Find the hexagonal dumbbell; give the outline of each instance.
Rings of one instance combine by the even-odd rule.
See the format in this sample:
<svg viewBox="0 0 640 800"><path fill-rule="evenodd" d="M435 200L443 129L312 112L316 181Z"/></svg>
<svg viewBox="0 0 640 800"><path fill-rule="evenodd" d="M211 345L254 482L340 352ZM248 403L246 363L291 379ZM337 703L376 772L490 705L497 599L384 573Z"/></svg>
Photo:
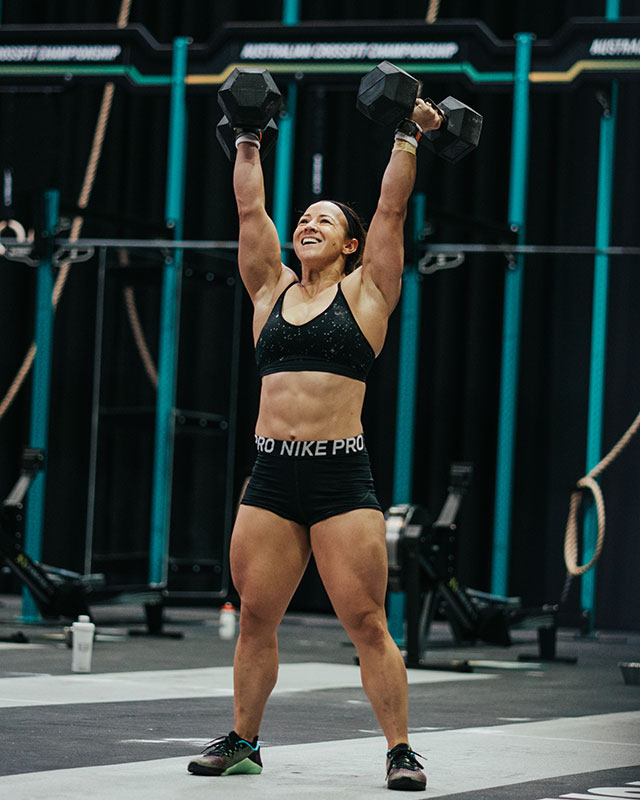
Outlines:
<svg viewBox="0 0 640 800"><path fill-rule="evenodd" d="M409 74L388 61L383 61L363 77L360 83L356 104L357 109L367 117L378 124L383 125L392 125L398 123L402 118L410 116L412 112L421 87L420 82Z"/></svg>
<svg viewBox="0 0 640 800"><path fill-rule="evenodd" d="M437 104L427 99L443 113L444 117L443 123L438 129L425 132L420 141L435 154L451 163L456 163L477 147L482 129L483 116L478 113L452 96L449 96Z"/></svg>
<svg viewBox="0 0 640 800"><path fill-rule="evenodd" d="M270 73L265 69L243 68L235 68L221 86L218 95L218 101L225 115L230 121L233 127L252 128L262 129L275 114L279 111L282 99L281 94Z"/></svg>
<svg viewBox="0 0 640 800"><path fill-rule="evenodd" d="M387 61L383 61L361 80L356 106L358 110L374 122L383 125L397 124L401 119L410 117L421 88L420 82L408 73ZM455 163L477 147L481 133L483 117L478 113L453 97L448 97L438 104L426 99L443 113L444 119L439 129L425 132L420 139L432 152L451 163Z"/></svg>
<svg viewBox="0 0 640 800"><path fill-rule="evenodd" d="M281 94L271 75L266 69L244 68L235 68L221 86L218 95L218 102L225 114L216 128L216 135L227 157L233 161L235 157L235 130L262 132L261 155L263 158L272 148L277 136L277 125L272 119L279 111L282 99Z"/></svg>

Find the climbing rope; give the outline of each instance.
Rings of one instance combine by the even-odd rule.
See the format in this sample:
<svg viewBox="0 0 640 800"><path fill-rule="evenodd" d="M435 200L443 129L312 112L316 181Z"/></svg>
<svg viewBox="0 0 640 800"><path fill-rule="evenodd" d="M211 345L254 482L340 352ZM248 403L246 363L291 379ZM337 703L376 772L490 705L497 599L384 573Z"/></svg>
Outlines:
<svg viewBox="0 0 640 800"><path fill-rule="evenodd" d="M123 288L124 300L132 332L146 373L153 387L158 389L158 376L157 369L154 363L148 347L137 309L134 290L130 285Z"/></svg>
<svg viewBox="0 0 640 800"><path fill-rule="evenodd" d="M632 424L607 455L581 479L576 483L577 489L571 493L569 512L565 534L564 549L564 557L568 575L572 577L582 575L594 566L600 556L604 541L606 520L604 498L596 478L601 473L613 462L629 443L640 427L640 411ZM596 545L592 556L588 563L578 566L578 526L577 521L578 511L582 502L583 490L589 490L595 502L598 525L598 531ZM567 593L567 585L563 594Z"/></svg>
<svg viewBox="0 0 640 800"><path fill-rule="evenodd" d="M82 210L87 208L94 185L112 105L115 88L114 83L110 82L105 85L91 148L77 205ZM0 421L2 419L13 402L30 371L36 354L36 345L33 341L18 372L0 405ZM72 261L65 261L61 264L52 293L52 307L56 310L66 283ZM122 0L116 27L125 28L128 24L132 0ZM69 237L72 242L79 239L84 221L83 215L77 215L73 220Z"/></svg>
<svg viewBox="0 0 640 800"><path fill-rule="evenodd" d="M154 389L158 389L158 373L149 349L139 316L136 303L134 289L130 286L123 287L123 297L130 325L138 351L146 373ZM119 257L120 265L124 267L129 265L128 252L124 249L119 250Z"/></svg>
<svg viewBox="0 0 640 800"><path fill-rule="evenodd" d="M438 17L440 2L440 0L430 0L425 20L428 24L432 24L436 22Z"/></svg>
<svg viewBox="0 0 640 800"><path fill-rule="evenodd" d="M127 285L123 290L124 300L131 328L143 365L151 383L154 388L158 389L158 376L157 369L154 363L148 347L137 309L133 287Z"/></svg>

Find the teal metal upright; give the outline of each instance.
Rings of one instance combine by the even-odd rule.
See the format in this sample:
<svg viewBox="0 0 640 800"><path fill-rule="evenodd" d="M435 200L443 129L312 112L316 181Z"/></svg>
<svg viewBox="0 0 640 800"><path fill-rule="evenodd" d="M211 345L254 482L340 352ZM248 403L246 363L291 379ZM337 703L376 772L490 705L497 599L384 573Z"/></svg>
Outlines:
<svg viewBox="0 0 640 800"><path fill-rule="evenodd" d="M524 255L518 254L514 262L510 265L505 274L498 429L491 585L493 594L503 595L507 593L509 566L513 478L517 405L522 294L524 271ZM526 244L526 210L528 167L529 117L529 76L533 33L520 33L515 36L516 44L509 197L509 224L517 234L517 244Z"/></svg>
<svg viewBox="0 0 640 800"><path fill-rule="evenodd" d="M586 453L586 471L588 472L599 463L601 457L602 423L605 386L609 256L597 254L594 263L588 417ZM616 120L618 100L618 81L612 81L610 105L604 109L600 123L600 133L595 241L596 249L609 248L614 165ZM596 510L593 503L589 503L585 510L582 547L583 554L582 563L588 563L595 550L598 526ZM581 576L581 608L586 611L591 634L594 626L596 570L595 566ZM607 0L606 16L609 21L619 17L619 0Z"/></svg>
<svg viewBox="0 0 640 800"><path fill-rule="evenodd" d="M408 504L412 503L412 473L413 469L419 348L420 306L420 278L416 256L413 261L405 267L403 275L400 328L399 359L396 415L393 492L393 505ZM404 644L405 594L401 592L389 592L387 599L387 614L389 631L398 644ZM426 201L424 193L415 193L413 200L413 242L418 242L424 227Z"/></svg>
<svg viewBox="0 0 640 800"><path fill-rule="evenodd" d="M276 145L274 182L273 219L281 243L290 239L290 215L292 192L293 161L295 148L295 129L297 106L297 86L294 81L290 81L287 86L286 107L277 121L279 130ZM284 25L297 25L299 21L299 0L284 0L283 5L282 21ZM283 251L282 256L283 263L288 263L288 254Z"/></svg>
<svg viewBox="0 0 640 800"><path fill-rule="evenodd" d="M35 340L36 352L34 366L31 399L30 433L29 440L31 448L47 450L48 440L54 319L54 310L52 302L53 281L53 245L59 210L59 194L57 190L49 190L44 193L44 215L43 224L44 252L40 259L37 272L35 327ZM37 473L32 483L27 497L24 548L26 554L36 561L41 561L42 557L46 485L46 468ZM25 586L22 596L22 616L25 621L39 620L39 613L32 596Z"/></svg>
<svg viewBox="0 0 640 800"><path fill-rule="evenodd" d="M160 323L153 477L149 561L149 584L156 586L166 584L167 574L173 457L174 412L176 388L177 356L182 260L182 250L177 249L164 259ZM182 240L186 154L186 74L189 38L179 37L174 40L173 50L165 212L165 224L172 230L174 239Z"/></svg>
<svg viewBox="0 0 640 800"><path fill-rule="evenodd" d="M401 307L398 380L397 395L395 452L394 459L393 504L410 503L412 498L412 479L419 345L420 305L420 277L416 258L404 268ZM425 219L426 199L424 193L415 193L413 200L413 241L418 242L424 228Z"/></svg>

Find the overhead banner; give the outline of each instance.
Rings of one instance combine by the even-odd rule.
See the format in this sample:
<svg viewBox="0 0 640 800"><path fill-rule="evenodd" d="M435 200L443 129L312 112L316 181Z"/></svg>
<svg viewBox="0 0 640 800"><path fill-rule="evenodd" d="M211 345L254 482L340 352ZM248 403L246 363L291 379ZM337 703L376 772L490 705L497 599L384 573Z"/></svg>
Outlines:
<svg viewBox="0 0 640 800"><path fill-rule="evenodd" d="M417 21L400 23L308 22L293 26L266 24L227 24L210 43L190 45L186 84L193 89L220 85L235 67L268 68L276 78L294 79L301 83L333 83L354 84L379 61L389 60L413 74L441 76L446 81L460 80L479 87L510 88L513 82L515 42L499 40L481 21L441 22L433 26ZM143 26L132 25L123 30L113 26L6 26L0 27L0 83L21 86L117 81L139 90L165 89L170 84L172 44L159 44ZM530 80L534 86L569 89L581 81L608 78L637 78L640 74L640 17L611 21L598 18L570 19L552 40L535 40L532 46Z"/></svg>
<svg viewBox="0 0 640 800"><path fill-rule="evenodd" d="M193 52L187 82L194 86L223 81L234 66L254 66L268 68L276 79L281 76L301 82L357 84L362 76L381 61L388 60L414 74L429 73L460 77L470 81L508 85L513 81L514 42L500 42L481 21L463 21L428 26L424 22L384 23L305 23L295 26L269 25L254 26L228 25L220 38L212 42L200 53Z"/></svg>

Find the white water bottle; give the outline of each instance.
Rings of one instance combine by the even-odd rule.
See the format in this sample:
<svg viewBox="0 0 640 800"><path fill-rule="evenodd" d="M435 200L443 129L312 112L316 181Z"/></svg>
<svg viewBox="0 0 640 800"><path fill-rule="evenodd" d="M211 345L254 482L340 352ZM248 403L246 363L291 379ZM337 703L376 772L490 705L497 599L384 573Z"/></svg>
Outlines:
<svg viewBox="0 0 640 800"><path fill-rule="evenodd" d="M91 622L89 615L80 615L77 621L73 622L71 627L72 635L72 672L78 672L85 673L90 672L91 668L92 651L95 628L95 624Z"/></svg>
<svg viewBox="0 0 640 800"><path fill-rule="evenodd" d="M233 605L229 601L221 607L219 622L219 636L223 639L233 639L236 632L236 613Z"/></svg>

